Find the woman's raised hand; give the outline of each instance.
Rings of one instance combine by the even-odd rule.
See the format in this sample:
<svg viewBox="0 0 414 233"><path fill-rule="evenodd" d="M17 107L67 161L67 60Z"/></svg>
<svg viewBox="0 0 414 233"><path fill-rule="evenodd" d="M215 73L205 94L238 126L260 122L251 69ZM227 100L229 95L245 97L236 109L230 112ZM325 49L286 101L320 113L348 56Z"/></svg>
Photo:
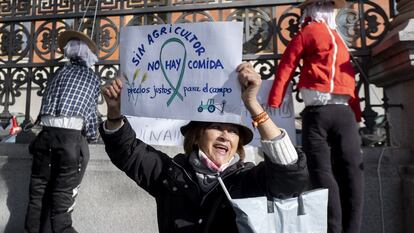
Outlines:
<svg viewBox="0 0 414 233"><path fill-rule="evenodd" d="M238 78L241 85L241 97L246 107L251 113L252 115L256 114L260 114L255 111L264 111L257 100L257 96L262 82L260 75L256 72L251 64L247 62L244 62L237 67L236 70L238 74Z"/></svg>
<svg viewBox="0 0 414 233"><path fill-rule="evenodd" d="M108 84L103 87L102 89L102 93L106 101L108 108L120 108L120 98L122 87L122 82L120 78L116 78Z"/></svg>

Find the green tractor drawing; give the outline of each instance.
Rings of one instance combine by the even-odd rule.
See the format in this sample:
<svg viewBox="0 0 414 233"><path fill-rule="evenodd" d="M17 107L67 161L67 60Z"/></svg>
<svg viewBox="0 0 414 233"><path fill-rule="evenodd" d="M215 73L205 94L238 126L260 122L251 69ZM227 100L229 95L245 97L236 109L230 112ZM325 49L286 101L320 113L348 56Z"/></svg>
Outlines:
<svg viewBox="0 0 414 233"><path fill-rule="evenodd" d="M202 100L197 110L201 113L205 109L209 110L207 111L211 113L212 113L217 109L222 113L224 109L224 106L226 102L224 99L222 102L222 104L215 104L214 99L208 99L205 105ZM221 108L218 106L215 105L221 105Z"/></svg>

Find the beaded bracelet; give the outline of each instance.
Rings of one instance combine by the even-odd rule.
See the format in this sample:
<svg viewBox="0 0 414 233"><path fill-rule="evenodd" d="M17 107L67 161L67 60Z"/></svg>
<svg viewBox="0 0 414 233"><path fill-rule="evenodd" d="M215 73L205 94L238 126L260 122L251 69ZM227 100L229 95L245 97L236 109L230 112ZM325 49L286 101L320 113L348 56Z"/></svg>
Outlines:
<svg viewBox="0 0 414 233"><path fill-rule="evenodd" d="M269 116L266 111L263 111L263 112L254 117L252 117L252 124L254 128L255 128L259 127L257 126L263 123L269 119Z"/></svg>

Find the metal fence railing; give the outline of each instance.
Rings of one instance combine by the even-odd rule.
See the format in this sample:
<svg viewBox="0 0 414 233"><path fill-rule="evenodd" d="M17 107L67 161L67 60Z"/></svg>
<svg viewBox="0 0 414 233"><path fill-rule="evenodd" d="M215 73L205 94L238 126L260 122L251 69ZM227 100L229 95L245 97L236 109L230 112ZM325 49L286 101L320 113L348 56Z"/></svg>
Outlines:
<svg viewBox="0 0 414 233"><path fill-rule="evenodd" d="M94 40L100 48L99 61L93 69L101 78L102 84L115 77L119 66L119 32L121 27L131 25L164 24L210 21L244 21L243 59L251 62L264 79L272 78L285 47L295 33L299 28L300 10L292 6L298 5L297 0L192 0L86 0L3 0L0 4L0 105L4 108L0 115L0 120L6 122L11 116L9 110L16 102L16 98L24 98L21 94L23 90L29 93L34 92L36 96L42 96L48 79L54 75L63 65L63 56L56 43L58 33L66 29L77 28L86 9L88 9L80 30L87 32L95 26ZM350 48L359 65L358 73L367 73L367 63L370 59L371 49L381 41L387 32L390 18L394 15L394 0L355 0L348 2L348 8L339 11L337 15L338 29ZM373 123L377 114L373 111L370 96L369 81L358 74L358 88L364 104L363 115L366 125L370 127ZM25 94L25 124L30 121L32 94ZM301 101L295 86L296 101ZM93 21L94 12L97 7L97 19ZM91 7L87 8L88 1ZM100 104L104 103L101 97Z"/></svg>

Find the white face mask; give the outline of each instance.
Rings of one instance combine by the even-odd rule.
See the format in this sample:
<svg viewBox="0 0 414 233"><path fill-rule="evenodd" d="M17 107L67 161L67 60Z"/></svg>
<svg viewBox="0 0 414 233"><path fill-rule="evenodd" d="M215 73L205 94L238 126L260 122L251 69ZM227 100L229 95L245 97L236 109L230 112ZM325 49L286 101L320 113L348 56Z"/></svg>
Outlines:
<svg viewBox="0 0 414 233"><path fill-rule="evenodd" d="M97 56L90 50L86 43L80 40L70 40L66 45L64 49L65 56L69 59L73 58L78 57L85 61L87 66L90 67L94 65L98 60Z"/></svg>

